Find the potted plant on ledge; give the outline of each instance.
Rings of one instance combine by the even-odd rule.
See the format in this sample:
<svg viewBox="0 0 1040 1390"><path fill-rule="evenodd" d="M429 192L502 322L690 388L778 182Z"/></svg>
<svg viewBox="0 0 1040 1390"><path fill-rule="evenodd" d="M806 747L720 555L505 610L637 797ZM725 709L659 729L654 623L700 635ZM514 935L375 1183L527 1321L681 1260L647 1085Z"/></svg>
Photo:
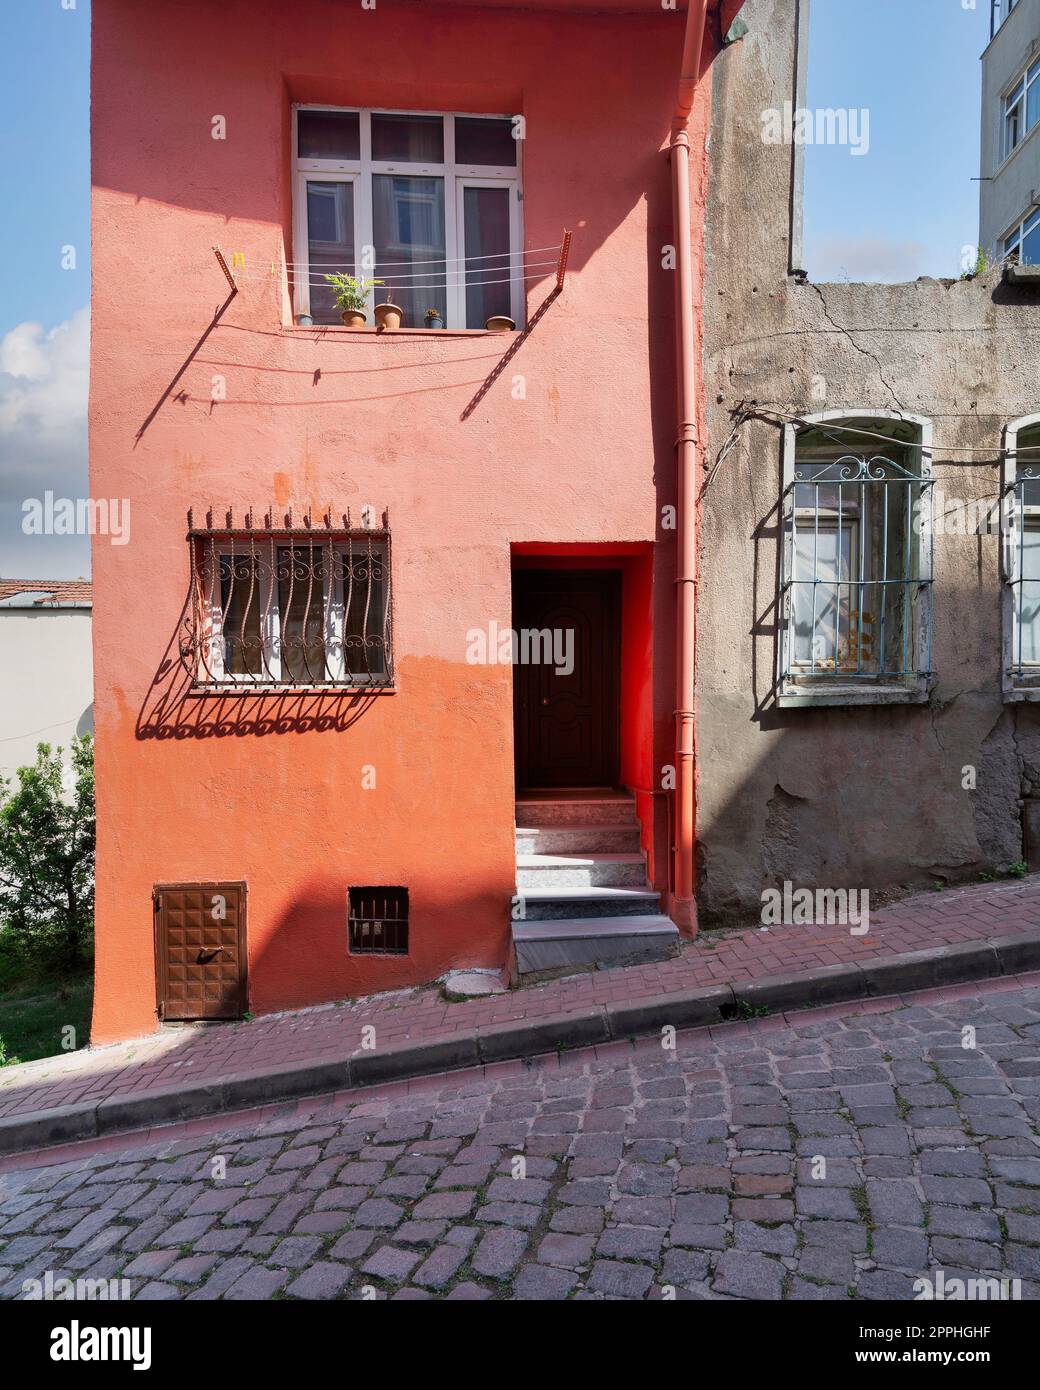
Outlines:
<svg viewBox="0 0 1040 1390"><path fill-rule="evenodd" d="M386 300L382 303L375 306L376 325L379 329L393 330L400 327L403 315L403 309L392 301L390 290L388 291Z"/></svg>
<svg viewBox="0 0 1040 1390"><path fill-rule="evenodd" d="M429 308L425 314L425 325L427 329L435 330L444 328L444 321L438 308Z"/></svg>
<svg viewBox="0 0 1040 1390"><path fill-rule="evenodd" d="M367 319L365 311L369 292L377 285L383 284L382 280L367 280L340 273L325 274L324 278L330 286L332 294L342 314L342 321L348 328L357 329L363 328Z"/></svg>

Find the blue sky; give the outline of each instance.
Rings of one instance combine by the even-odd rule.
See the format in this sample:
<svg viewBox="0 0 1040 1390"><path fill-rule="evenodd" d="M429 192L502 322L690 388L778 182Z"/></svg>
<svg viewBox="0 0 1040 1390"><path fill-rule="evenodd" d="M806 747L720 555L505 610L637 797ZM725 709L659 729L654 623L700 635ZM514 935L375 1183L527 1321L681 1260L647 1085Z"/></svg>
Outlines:
<svg viewBox="0 0 1040 1390"><path fill-rule="evenodd" d="M2 0L0 7L0 166L4 183L4 214L0 222L0 332L26 320L39 321L45 329L54 328L89 300L89 2L77 0L75 10L62 10L60 0ZM79 268L67 271L60 269L61 247L74 244Z"/></svg>
<svg viewBox="0 0 1040 1390"><path fill-rule="evenodd" d="M78 498L86 495L86 418L89 276L89 0L36 0L0 0L0 172L3 215L0 219L0 577L66 578L89 574L89 537L27 536L22 533L23 501L53 491L56 497ZM73 248L76 268L62 269L62 260L71 260L67 247Z"/></svg>
<svg viewBox="0 0 1040 1390"><path fill-rule="evenodd" d="M52 490L57 497L81 497L86 491L87 308L89 299L89 0L0 0L0 174L4 214L0 221L0 576L70 578L90 571L87 537L26 537L21 532L22 501ZM814 279L898 279L959 274L962 248L977 237L980 55L988 39L988 0L965 10L963 0L815 0L810 37L810 107L870 109L870 153L856 158L843 147L809 147L806 164L806 267ZM76 269L62 269L63 247L75 249Z"/></svg>
<svg viewBox="0 0 1040 1390"><path fill-rule="evenodd" d="M815 280L907 280L922 275L957 277L961 270L961 248L977 242L979 184L971 179L979 174L981 74L980 56L989 40L989 0L976 0L975 8L964 9L961 0L813 0L810 35L808 107L870 110L869 153L858 157L838 145L806 147L806 269Z"/></svg>

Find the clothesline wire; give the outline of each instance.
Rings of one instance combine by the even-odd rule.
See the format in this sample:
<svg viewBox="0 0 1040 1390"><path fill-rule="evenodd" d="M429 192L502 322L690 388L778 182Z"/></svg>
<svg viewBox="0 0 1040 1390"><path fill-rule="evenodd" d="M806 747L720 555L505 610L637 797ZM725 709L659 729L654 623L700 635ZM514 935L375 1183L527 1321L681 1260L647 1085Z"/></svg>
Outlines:
<svg viewBox="0 0 1040 1390"><path fill-rule="evenodd" d="M420 285L388 285L387 288L410 291L427 290L442 290L464 288L478 289L487 286L520 282L530 279L543 279L547 277L543 271L523 276L506 277L492 280L473 280L469 282L459 281L448 283L443 281ZM321 280L311 282L312 288L327 288ZM270 277L262 276L255 279L269 281Z"/></svg>
<svg viewBox="0 0 1040 1390"><path fill-rule="evenodd" d="M527 248L510 252L490 253L484 256L465 256L450 258L419 260L388 261L383 264L390 265L397 264L406 265L434 265L461 262L469 263L474 260L493 259L508 256L515 256L522 257L548 251L558 251L563 247L561 243L557 245L534 248ZM307 265L306 261L290 261L285 264ZM352 263L339 263L347 267ZM230 253L233 261L235 253Z"/></svg>
<svg viewBox="0 0 1040 1390"><path fill-rule="evenodd" d="M770 417L788 423L794 423L816 430L838 443L843 442L833 431L841 435L855 435L880 440L891 446L906 448L927 452L933 455L940 451L936 444L926 445L920 442L896 440L889 436L843 424L840 419L812 421L801 416L790 414L778 410L762 408L748 411L746 418L759 418L769 423ZM941 451L993 454L993 447L959 445ZM1014 451L1002 448L998 452L1007 453L1040 452L1040 445L1018 445Z"/></svg>
<svg viewBox="0 0 1040 1390"><path fill-rule="evenodd" d="M463 276L469 274L491 274L511 267L507 265L489 266L478 266L471 272L464 267L450 269L440 272L424 270L386 277L391 281L396 281L419 278L433 273L445 276ZM296 272L288 265L287 272L295 278L317 278L323 280L328 271L325 266L313 266L307 271ZM279 274L279 266L275 266L265 271L248 269L238 271L241 278L268 279ZM527 262L526 267L517 267L529 269L540 267L555 267L559 262L555 259ZM357 278L370 279L374 277L363 276Z"/></svg>

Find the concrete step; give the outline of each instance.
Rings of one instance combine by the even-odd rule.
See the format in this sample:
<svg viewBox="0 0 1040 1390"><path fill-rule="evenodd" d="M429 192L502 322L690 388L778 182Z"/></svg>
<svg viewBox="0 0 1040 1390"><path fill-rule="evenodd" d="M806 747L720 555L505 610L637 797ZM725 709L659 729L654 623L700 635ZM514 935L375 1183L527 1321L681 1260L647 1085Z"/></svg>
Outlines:
<svg viewBox="0 0 1040 1390"><path fill-rule="evenodd" d="M659 894L648 888L586 886L565 888L527 889L518 894L524 910L524 920L529 922L559 919L571 919L636 916L654 913L659 909Z"/></svg>
<svg viewBox="0 0 1040 1390"><path fill-rule="evenodd" d="M680 938L677 928L665 915L651 913L643 915L515 922L512 929L520 978L542 973L558 974L591 966L614 967L668 958L678 951Z"/></svg>
<svg viewBox="0 0 1040 1390"><path fill-rule="evenodd" d="M574 888L599 886L646 888L646 867L643 853L594 853L583 855L536 854L517 856L517 890L520 895L529 889Z"/></svg>
<svg viewBox="0 0 1040 1390"><path fill-rule="evenodd" d="M518 856L552 854L569 855L595 853L638 853L640 849L640 832L638 822L598 825L553 826L518 828L516 834L516 851Z"/></svg>
<svg viewBox="0 0 1040 1390"><path fill-rule="evenodd" d="M516 802L516 823L518 828L578 826L583 825L606 825L637 824L634 798L622 793L591 797L522 799Z"/></svg>

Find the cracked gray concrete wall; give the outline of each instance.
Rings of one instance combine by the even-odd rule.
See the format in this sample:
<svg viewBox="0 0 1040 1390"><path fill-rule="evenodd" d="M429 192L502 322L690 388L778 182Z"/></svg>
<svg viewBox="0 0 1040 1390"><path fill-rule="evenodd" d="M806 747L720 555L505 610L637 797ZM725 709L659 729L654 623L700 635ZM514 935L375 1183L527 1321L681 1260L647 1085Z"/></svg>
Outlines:
<svg viewBox="0 0 1040 1390"><path fill-rule="evenodd" d="M721 465L712 473L741 405L798 416L833 409L906 411L933 421L935 485L951 498L999 501L1002 430L1009 421L1040 411L1040 295L1002 283L998 270L971 281L816 285L788 275L792 148L763 143L761 112L794 99L795 0L748 0L742 13L750 32L715 59L707 216L703 362L706 411L697 648L699 901L702 922L758 914L762 888L780 883L884 889L962 879L1003 868L1022 857L1021 797L1040 790L1040 712L1035 705L1005 704L1002 693L998 534L935 536L933 687L928 705L780 709L775 700L781 481L781 429L758 419L746 421ZM976 789L964 789L964 768L976 769Z"/></svg>

